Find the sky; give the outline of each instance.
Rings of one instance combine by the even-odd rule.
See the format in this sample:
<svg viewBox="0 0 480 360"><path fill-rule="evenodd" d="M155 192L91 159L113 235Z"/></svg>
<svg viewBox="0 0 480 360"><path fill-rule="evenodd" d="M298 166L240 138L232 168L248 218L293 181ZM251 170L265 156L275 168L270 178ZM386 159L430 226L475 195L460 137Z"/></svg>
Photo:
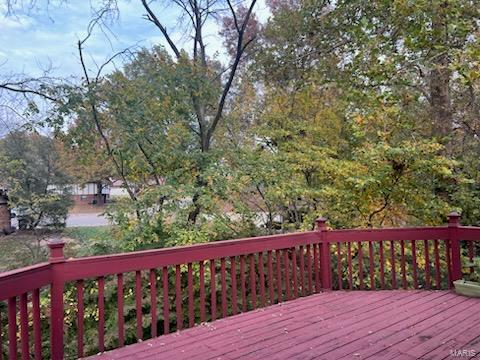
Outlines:
<svg viewBox="0 0 480 360"><path fill-rule="evenodd" d="M92 8L99 8L100 1L90 0L36 0L35 6L25 6L30 0L23 0L24 5L20 8L21 0L17 0L13 14L7 15L6 0L0 0L0 76L22 73L33 76L41 75L44 69L50 69L51 75L62 77L73 75L78 76L81 72L77 48L77 41L85 36L87 27L92 17ZM118 0L119 15L109 26L110 31L103 33L98 28L85 45L86 60L90 70L95 71L95 63L101 64L114 53L131 46L141 46L150 47L158 44L167 45L160 32L152 23L142 18L145 13L139 0ZM187 40L177 20L178 13L174 7L165 5L166 1L153 3L152 7L158 16L165 24L174 39L182 41ZM217 52L220 58L225 57L218 34L218 24L212 22L207 25L207 50L211 54ZM263 0L257 4L256 14L262 22L268 17L268 11Z"/></svg>

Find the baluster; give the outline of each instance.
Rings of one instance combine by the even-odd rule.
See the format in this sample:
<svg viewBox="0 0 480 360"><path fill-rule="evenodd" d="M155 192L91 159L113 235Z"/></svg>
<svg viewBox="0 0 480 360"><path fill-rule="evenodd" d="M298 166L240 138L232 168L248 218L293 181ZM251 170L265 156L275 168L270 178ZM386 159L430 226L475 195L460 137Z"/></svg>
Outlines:
<svg viewBox="0 0 480 360"><path fill-rule="evenodd" d="M252 309L255 310L256 308L256 303L257 299L256 292L255 268L254 261L254 254L249 255L250 260L250 264L249 268L250 272L250 283L251 295Z"/></svg>
<svg viewBox="0 0 480 360"><path fill-rule="evenodd" d="M359 273L360 289L362 290L364 289L363 276L363 245L361 241L359 242L358 243L358 259Z"/></svg>
<svg viewBox="0 0 480 360"><path fill-rule="evenodd" d="M124 330L124 299L123 292L124 294L123 287L123 273L118 273L117 276L117 308L118 336L119 346L122 347L124 346L125 333Z"/></svg>
<svg viewBox="0 0 480 360"><path fill-rule="evenodd" d="M188 305L189 323L189 327L193 327L195 325L194 306L194 300L193 279L193 274L192 263L188 263L187 268L188 266L187 274L188 272L188 280L187 278L188 284Z"/></svg>
<svg viewBox="0 0 480 360"><path fill-rule="evenodd" d="M352 255L351 242L348 242L347 245L347 251L348 255L347 259L348 263L348 277L349 289L352 290L353 290L353 278L352 259Z"/></svg>
<svg viewBox="0 0 480 360"><path fill-rule="evenodd" d="M429 249L429 245L428 240L424 240L424 246L425 266L425 287L426 289L430 289L430 264Z"/></svg>
<svg viewBox="0 0 480 360"><path fill-rule="evenodd" d="M303 247L301 244L298 250L298 252L299 263L300 283L301 291L300 296L304 296L306 295L305 282L305 261L303 257ZM295 259L297 255L295 252ZM295 264L296 266L296 262L295 260Z"/></svg>
<svg viewBox="0 0 480 360"><path fill-rule="evenodd" d="M77 357L84 357L84 284L83 280L78 280L76 284L77 292Z"/></svg>
<svg viewBox="0 0 480 360"><path fill-rule="evenodd" d="M17 302L16 297L12 297L8 299L8 332L9 354L9 360L17 360L17 324L16 320L17 314Z"/></svg>
<svg viewBox="0 0 480 360"><path fill-rule="evenodd" d="M205 297L205 276L204 271L205 273L204 266L204 261L200 261L199 263L199 267L200 287L200 320L202 323L206 321L206 316Z"/></svg>
<svg viewBox="0 0 480 360"><path fill-rule="evenodd" d="M305 276L305 271L304 252L304 248L302 244L299 248L300 276L300 284L302 291L302 296L306 296Z"/></svg>
<svg viewBox="0 0 480 360"><path fill-rule="evenodd" d="M237 292L237 285L236 264L236 260L235 256L231 256L230 259L231 281L231 296L232 310L234 316L238 313Z"/></svg>
<svg viewBox="0 0 480 360"><path fill-rule="evenodd" d="M395 289L397 288L396 275L395 255L395 252L394 241L390 241L391 265L392 269L391 272L392 288Z"/></svg>
<svg viewBox="0 0 480 360"><path fill-rule="evenodd" d="M441 288L441 281L440 264L439 245L438 241L436 238L434 241L434 250L435 264L436 288L439 289Z"/></svg>
<svg viewBox="0 0 480 360"><path fill-rule="evenodd" d="M313 283L312 266L311 249L311 245L309 244L307 244L306 252L307 254L307 268L308 282L309 294L312 294L313 292Z"/></svg>
<svg viewBox="0 0 480 360"><path fill-rule="evenodd" d="M298 297L298 291L297 272L297 263L296 259L297 255L296 251L296 247L294 247L291 249L292 253L292 268L293 288L293 297L296 298Z"/></svg>
<svg viewBox="0 0 480 360"><path fill-rule="evenodd" d="M150 303L151 321L151 337L153 338L157 336L157 299L156 278L155 269L150 269L149 277L150 283L150 294L151 300L150 298L151 305Z"/></svg>
<svg viewBox="0 0 480 360"><path fill-rule="evenodd" d="M142 284L141 271L136 271L135 276L135 292L136 314L136 331L137 341L142 339L143 335L142 320Z"/></svg>
<svg viewBox="0 0 480 360"><path fill-rule="evenodd" d="M21 352L22 360L30 360L29 341L28 315L28 293L24 293L20 295L20 330L21 348Z"/></svg>
<svg viewBox="0 0 480 360"><path fill-rule="evenodd" d="M342 290L342 282L343 278L342 273L342 269L341 262L342 264L341 253L341 243L339 242L337 242L337 275L338 289L341 290Z"/></svg>
<svg viewBox="0 0 480 360"><path fill-rule="evenodd" d="M451 273L451 268L452 270L450 255L450 240L446 240L444 244L445 244L445 255L447 267L447 283L449 288L453 287L452 286L451 278L452 280Z"/></svg>
<svg viewBox="0 0 480 360"><path fill-rule="evenodd" d="M402 285L403 289L407 289L406 271L405 252L405 245L403 239L400 244L401 244L401 263L402 281Z"/></svg>
<svg viewBox="0 0 480 360"><path fill-rule="evenodd" d="M211 258L210 263L210 274L211 280L210 278L211 304L211 321L217 320L216 319L217 312L216 307L216 277L215 260Z"/></svg>
<svg viewBox="0 0 480 360"><path fill-rule="evenodd" d="M280 250L276 250L275 253L276 266L277 284L277 299L278 303L282 302L283 300L282 278L281 273L281 254Z"/></svg>
<svg viewBox="0 0 480 360"><path fill-rule="evenodd" d="M318 244L313 244L314 265L315 277L315 290L317 293L320 292L321 286L320 288L319 265L318 246Z"/></svg>
<svg viewBox="0 0 480 360"><path fill-rule="evenodd" d="M99 351L101 352L105 351L104 342L105 322L104 301L104 290L105 280L103 276L102 276L97 279L98 285L98 314L99 318L98 323L98 331Z"/></svg>
<svg viewBox="0 0 480 360"><path fill-rule="evenodd" d="M164 334L168 334L169 332L170 327L169 326L170 322L169 315L169 289L168 272L168 268L163 266L162 270L163 290L163 306L164 328Z"/></svg>
<svg viewBox="0 0 480 360"><path fill-rule="evenodd" d="M246 290L245 269L245 259L244 255L240 255L240 280L241 284L242 304L242 312L246 312L247 310L247 303Z"/></svg>
<svg viewBox="0 0 480 360"><path fill-rule="evenodd" d="M260 291L261 307L265 307L266 302L265 297L265 286L264 271L263 256L263 252L258 253L258 263L259 279Z"/></svg>
<svg viewBox="0 0 480 360"><path fill-rule="evenodd" d="M289 259L288 250L286 249L284 250L283 251L283 258L285 274L286 295L286 301L291 300L290 282L289 265Z"/></svg>
<svg viewBox="0 0 480 360"><path fill-rule="evenodd" d="M474 243L473 241L469 241L468 244L468 254L470 263L472 263L475 255L474 252ZM474 267L472 266L470 266L469 271L470 269L470 274L473 274L474 272Z"/></svg>
<svg viewBox="0 0 480 360"><path fill-rule="evenodd" d="M222 316L223 318L227 317L227 299L226 270L226 263L225 258L221 258L221 287L222 307Z"/></svg>
<svg viewBox="0 0 480 360"><path fill-rule="evenodd" d="M177 330L182 330L183 328L183 319L182 298L181 277L181 271L180 264L177 264L175 268L175 286L176 308L176 318Z"/></svg>
<svg viewBox="0 0 480 360"><path fill-rule="evenodd" d="M380 241L379 245L380 261L380 278L381 288L384 289L385 289L385 285L384 260L384 252L383 241Z"/></svg>
<svg viewBox="0 0 480 360"><path fill-rule="evenodd" d="M417 267L416 248L416 244L415 240L412 240L411 242L412 252L412 256L413 274L413 280L414 288L417 289L418 289Z"/></svg>
<svg viewBox="0 0 480 360"><path fill-rule="evenodd" d="M34 346L34 352L35 360L38 360L42 359L42 354L41 333L40 310L40 289L36 288L38 289L33 290L32 297L33 319ZM1 318L0 321L1 324ZM1 338L0 343L1 344ZM1 328L0 331L1 333Z"/></svg>
<svg viewBox="0 0 480 360"><path fill-rule="evenodd" d="M273 274L272 254L271 250L268 251L267 260L268 280L269 296L270 302L269 300L270 305L274 304L275 301L274 296Z"/></svg>
<svg viewBox="0 0 480 360"><path fill-rule="evenodd" d="M370 283L370 288L371 290L375 290L375 286L374 267L374 256L373 245L372 241L369 241L369 263Z"/></svg>
<svg viewBox="0 0 480 360"><path fill-rule="evenodd" d="M3 360L3 335L2 337L3 329L3 325L2 314L0 310L0 360ZM37 357L36 358L37 360Z"/></svg>

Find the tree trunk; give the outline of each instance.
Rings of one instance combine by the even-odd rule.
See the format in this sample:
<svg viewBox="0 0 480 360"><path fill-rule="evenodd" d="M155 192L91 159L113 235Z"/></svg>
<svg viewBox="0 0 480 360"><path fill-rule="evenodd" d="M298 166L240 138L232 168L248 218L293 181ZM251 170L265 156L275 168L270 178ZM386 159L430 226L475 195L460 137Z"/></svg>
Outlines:
<svg viewBox="0 0 480 360"><path fill-rule="evenodd" d="M437 48L432 58L432 67L429 76L429 85L432 122L432 135L441 138L448 136L452 129L452 110L450 94L450 81L451 75L449 55L448 24L447 14L449 9L448 1L443 1L438 7L434 13L432 20L432 34L433 38L432 47Z"/></svg>
<svg viewBox="0 0 480 360"><path fill-rule="evenodd" d="M11 216L10 209L8 203L8 199L5 193L4 192L0 190L0 235L9 233L11 230Z"/></svg>
<svg viewBox="0 0 480 360"><path fill-rule="evenodd" d="M450 82L451 72L448 68L448 60L446 55L441 57L440 62L435 63L430 73L430 97L432 120L432 135L442 138L448 136L452 129L452 113L450 93Z"/></svg>
<svg viewBox="0 0 480 360"><path fill-rule="evenodd" d="M96 185L97 185L97 192L96 197L97 201L97 205L103 205L103 201L102 192L103 188L102 183L100 180Z"/></svg>

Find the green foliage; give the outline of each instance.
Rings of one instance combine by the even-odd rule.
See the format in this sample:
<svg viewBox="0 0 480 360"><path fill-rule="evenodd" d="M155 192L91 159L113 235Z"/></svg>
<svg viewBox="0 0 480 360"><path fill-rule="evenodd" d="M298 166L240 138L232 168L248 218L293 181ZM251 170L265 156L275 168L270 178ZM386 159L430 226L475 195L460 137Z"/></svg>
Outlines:
<svg viewBox="0 0 480 360"><path fill-rule="evenodd" d="M260 35L261 40L235 80L223 118L212 142L206 148L199 113L212 118L221 87L217 79L221 66L213 60L201 68L184 54L175 60L163 47L139 50L123 67L90 86L70 89L69 103L61 110L75 117L74 125L64 136L90 159L94 153L116 165L116 177L122 180L129 191L129 199L118 200L106 213L117 226L113 235L119 239L121 248L128 251L173 245L193 241L213 240L311 228L313 219L321 214L328 216L333 227L401 226L408 224L440 224L451 207L464 211L468 223L478 222L478 172L474 153L478 152L477 121L472 110L478 88L478 65L475 59L478 49L476 9L472 2L452 1L445 9L441 1L398 2L330 1L313 0L298 2L271 1L272 16ZM453 133L454 123L468 113L464 127ZM89 105L94 98L99 117L95 120ZM469 105L460 95L468 90L473 94ZM452 90L450 100L441 95L447 86ZM448 31L449 41L445 40L444 31Z"/></svg>
<svg viewBox="0 0 480 360"><path fill-rule="evenodd" d="M208 58L201 67L184 51L174 58L161 46L138 50L122 67L94 82L55 89L65 95L50 120L60 136L93 178L106 178L109 173L123 182L130 196L115 203L106 211L115 226L112 235L119 240L119 248L127 251L311 228L313 219L321 214L327 216L334 228L441 224L451 207L463 211L466 224L477 224L480 218L478 115L479 67L478 8L474 1L327 1L321 0L293 1L271 0L269 4L272 14L259 35L259 41L235 78L214 137L206 139L205 134L215 114L222 87L222 64ZM74 119L68 130L62 121ZM101 165L105 162L111 164L104 173ZM232 43L229 33L225 30L226 42Z"/></svg>
<svg viewBox="0 0 480 360"><path fill-rule="evenodd" d="M269 146L270 155L279 167L275 174L278 183L270 186L271 192L281 194L288 199L279 211L287 223L299 223L291 217L293 207L294 218L304 219L304 225L293 228L308 228L315 214L327 215L334 227L402 225L423 223L434 224L441 223L448 208L456 208L465 212L467 223L478 223L478 126L477 106L479 68L474 56L478 51L478 8L472 1L434 2L382 1L377 2L349 1L330 2L313 0L298 2L271 1L272 15L263 34L263 49L256 54L254 72L262 77L265 90L262 98L264 110L259 113L259 128L252 133L261 136Z"/></svg>
<svg viewBox="0 0 480 360"><path fill-rule="evenodd" d="M55 141L48 137L32 133L19 131L8 134L0 143L0 160L3 165L0 171L0 182L7 187L10 206L16 210L20 222L28 229L34 229L39 226L49 226L58 227L64 225L69 208L72 204L69 187L70 179L64 172L61 166L59 155Z"/></svg>

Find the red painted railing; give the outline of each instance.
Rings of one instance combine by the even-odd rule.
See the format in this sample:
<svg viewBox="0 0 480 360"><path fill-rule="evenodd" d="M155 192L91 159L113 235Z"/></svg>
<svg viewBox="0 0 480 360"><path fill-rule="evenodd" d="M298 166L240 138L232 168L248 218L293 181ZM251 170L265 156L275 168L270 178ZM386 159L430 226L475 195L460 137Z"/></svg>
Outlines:
<svg viewBox="0 0 480 360"><path fill-rule="evenodd" d="M124 346L128 342L156 336L204 322L326 290L341 289L450 288L453 281L462 277L462 257L471 260L480 254L480 228L460 226L458 214L451 213L448 226L386 229L327 230L325 218L318 219L316 231L217 242L190 246L66 260L63 255L63 242L50 243L50 262L0 274L0 303L6 304L7 314L0 313L0 360L7 354L9 359L16 359L19 354L26 360L33 354L35 359L48 358L80 357L107 349ZM86 333L85 320L93 314L98 323L96 334ZM124 302L133 297L132 310ZM64 334L73 334L77 338L73 341ZM114 301L105 301L106 295L113 296ZM113 322L116 334L110 333ZM50 336L44 336L48 327Z"/></svg>

